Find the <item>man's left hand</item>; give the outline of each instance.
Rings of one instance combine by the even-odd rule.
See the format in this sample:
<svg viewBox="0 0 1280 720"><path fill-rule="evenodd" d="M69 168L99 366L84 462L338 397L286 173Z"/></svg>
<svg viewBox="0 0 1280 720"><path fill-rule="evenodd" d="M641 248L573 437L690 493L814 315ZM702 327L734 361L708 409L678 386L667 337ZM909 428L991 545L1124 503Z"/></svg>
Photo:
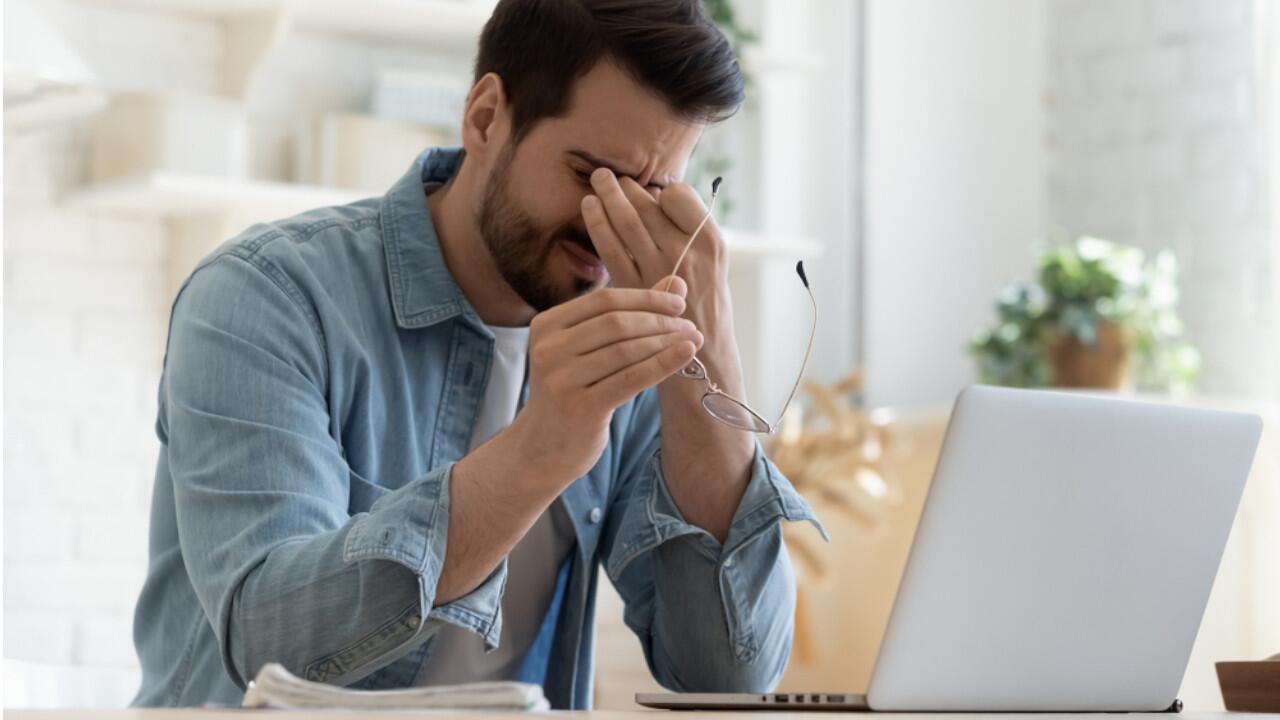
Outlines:
<svg viewBox="0 0 1280 720"><path fill-rule="evenodd" d="M587 230L616 287L649 289L671 273L691 234L706 215L707 208L692 187L686 184L674 184L660 190L647 191L629 177L617 178L609 169L601 168L592 172L591 181L595 194L586 196L581 204ZM688 286L686 317L693 321L705 335L732 334L728 287L728 259L723 238L713 218L709 219L690 248L678 272Z"/></svg>
<svg viewBox="0 0 1280 720"><path fill-rule="evenodd" d="M667 379L658 386L662 415L662 467L668 489L685 518L724 543L734 514L749 479L756 441L753 434L717 422L696 408L706 386L681 379ZM608 169L597 169L590 177L595 194L587 196L581 204L587 230L617 287L661 288L692 234L708 211L689 184L674 184L651 194L630 178L617 179ZM714 221L708 219L685 257L678 273L688 286L685 316L700 330L705 341L697 355L707 370L710 381L734 398L745 399L745 385L735 340L728 282L728 257L724 241Z"/></svg>

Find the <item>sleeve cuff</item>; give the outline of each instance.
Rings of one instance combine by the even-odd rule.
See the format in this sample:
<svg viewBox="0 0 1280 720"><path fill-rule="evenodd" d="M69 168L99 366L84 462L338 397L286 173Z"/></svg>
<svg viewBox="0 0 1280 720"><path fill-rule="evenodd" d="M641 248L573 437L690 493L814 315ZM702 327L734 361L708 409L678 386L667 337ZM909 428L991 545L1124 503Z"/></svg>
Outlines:
<svg viewBox="0 0 1280 720"><path fill-rule="evenodd" d="M776 524L780 519L790 521L806 521L813 525L825 541L829 540L827 533L807 502L802 498L789 481L767 457L757 440L753 464L752 477L735 513L724 547L724 554L729 557L760 532ZM666 490L664 481L663 491L669 502L670 497Z"/></svg>
<svg viewBox="0 0 1280 720"><path fill-rule="evenodd" d="M483 639L486 652L498 648L501 634L502 620L501 605L508 573L507 561L505 557L500 564L483 583L470 593L449 603L431 609L427 616L427 633L433 633L444 623L452 624L475 633Z"/></svg>
<svg viewBox="0 0 1280 720"><path fill-rule="evenodd" d="M614 552L608 571L612 578L620 577L628 564L637 557L676 537L691 536L692 543L700 552L718 563L727 561L761 532L773 527L781 520L811 522L825 540L829 537L808 504L767 457L757 440L750 480L735 512L726 541L723 545L704 529L690 523L685 519L671 496L661 469L661 448L654 451L645 480L652 486L644 490L643 513L633 508L622 521L618 537L620 552Z"/></svg>
<svg viewBox="0 0 1280 720"><path fill-rule="evenodd" d="M497 647L501 631L501 605L507 577L507 563L505 558L483 583L469 594L438 607L433 607L436 588L442 571L447 544L450 509L449 484L454 464L450 463L428 473L407 485L381 498L353 526L344 545L343 560L348 563L369 559L387 560L403 565L420 578L420 608L429 608L418 634L425 637L436 631L442 623L450 623L474 632L483 639L487 651Z"/></svg>

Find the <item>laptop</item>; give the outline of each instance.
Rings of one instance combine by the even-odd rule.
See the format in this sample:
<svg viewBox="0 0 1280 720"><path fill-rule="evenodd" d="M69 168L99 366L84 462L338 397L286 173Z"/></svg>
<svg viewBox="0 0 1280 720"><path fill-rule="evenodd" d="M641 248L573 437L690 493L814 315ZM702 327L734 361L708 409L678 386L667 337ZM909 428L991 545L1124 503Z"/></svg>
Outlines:
<svg viewBox="0 0 1280 720"><path fill-rule="evenodd" d="M1257 415L1185 407L1093 394L971 386L958 396L866 695L850 693L637 694L638 704L666 709L944 711L1074 711L1149 712L1181 709L1176 697L1260 437L1261 421Z"/></svg>

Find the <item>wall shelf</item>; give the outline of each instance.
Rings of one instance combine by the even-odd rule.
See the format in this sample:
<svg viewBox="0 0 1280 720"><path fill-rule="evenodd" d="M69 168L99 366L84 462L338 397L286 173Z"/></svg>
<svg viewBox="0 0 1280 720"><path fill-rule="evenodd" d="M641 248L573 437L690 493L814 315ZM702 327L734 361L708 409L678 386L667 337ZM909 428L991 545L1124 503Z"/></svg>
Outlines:
<svg viewBox="0 0 1280 720"><path fill-rule="evenodd" d="M88 4L125 10L200 18L221 23L225 28L227 49L220 94L240 100L246 97L255 74L268 53L295 32L312 32L351 37L382 43L414 44L419 47L448 52L471 52L492 9L493 0L299 0L80 0Z"/></svg>
<svg viewBox="0 0 1280 720"><path fill-rule="evenodd" d="M376 194L354 190L258 180L238 180L208 177L190 174L157 172L139 176L107 181L86 187L65 198L65 205L71 209L137 216L178 217L235 210L264 217L281 217L322 206L344 204Z"/></svg>
<svg viewBox="0 0 1280 720"><path fill-rule="evenodd" d="M285 14L296 29L372 39L421 43L429 41L442 42L455 47L473 45L492 9L493 1L467 0L286 0L81 0L94 4L151 12L182 15L225 21L280 12Z"/></svg>
<svg viewBox="0 0 1280 720"><path fill-rule="evenodd" d="M779 257L783 259L807 260L819 257L822 253L820 244L814 239L803 236L785 236L726 228L724 233L731 256L738 258L752 257L757 258Z"/></svg>

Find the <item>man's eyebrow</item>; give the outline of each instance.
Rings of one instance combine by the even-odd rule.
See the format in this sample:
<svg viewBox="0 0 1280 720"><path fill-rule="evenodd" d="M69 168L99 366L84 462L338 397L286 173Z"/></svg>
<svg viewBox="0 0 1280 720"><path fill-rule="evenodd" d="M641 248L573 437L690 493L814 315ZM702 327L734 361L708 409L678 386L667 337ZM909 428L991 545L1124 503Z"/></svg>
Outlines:
<svg viewBox="0 0 1280 720"><path fill-rule="evenodd" d="M594 167L602 167L608 169L616 175L622 177L628 177L638 182L637 176L633 173L625 172L609 161L599 157L587 151L575 148L575 149L568 150L566 154L572 155L588 163ZM651 182L647 185L661 189L665 189L668 183Z"/></svg>

